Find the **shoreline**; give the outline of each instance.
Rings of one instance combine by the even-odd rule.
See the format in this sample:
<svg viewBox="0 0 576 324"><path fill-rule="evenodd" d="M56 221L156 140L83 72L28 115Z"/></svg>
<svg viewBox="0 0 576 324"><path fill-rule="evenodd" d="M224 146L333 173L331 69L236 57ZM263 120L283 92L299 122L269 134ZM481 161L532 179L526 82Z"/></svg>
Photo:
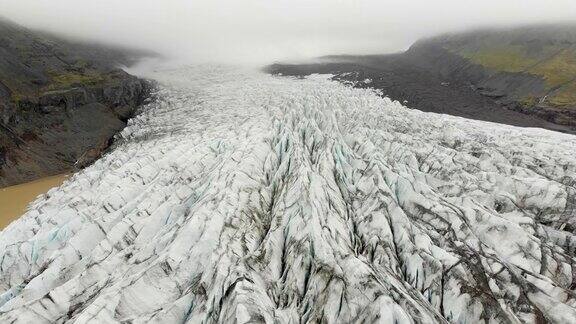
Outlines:
<svg viewBox="0 0 576 324"><path fill-rule="evenodd" d="M47 192L52 188L60 186L71 174L67 173L42 178L29 182L3 188L0 189L0 231L5 229L10 224L25 214L29 204L35 200L41 195Z"/></svg>

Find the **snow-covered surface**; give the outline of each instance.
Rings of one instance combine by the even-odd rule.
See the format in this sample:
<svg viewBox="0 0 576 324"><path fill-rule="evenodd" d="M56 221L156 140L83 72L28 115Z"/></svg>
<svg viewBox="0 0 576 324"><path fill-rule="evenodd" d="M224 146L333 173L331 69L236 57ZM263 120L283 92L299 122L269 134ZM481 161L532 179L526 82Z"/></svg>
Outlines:
<svg viewBox="0 0 576 324"><path fill-rule="evenodd" d="M547 131L517 128L410 110L367 89L355 89L320 76L295 79L232 68L204 66L149 72L160 83L159 100L144 107L141 114L129 122L114 150L31 205L26 215L0 233L0 322L32 323L53 322L224 322L380 322L384 323L437 322L572 322L576 321L574 267L576 243L576 137Z"/></svg>

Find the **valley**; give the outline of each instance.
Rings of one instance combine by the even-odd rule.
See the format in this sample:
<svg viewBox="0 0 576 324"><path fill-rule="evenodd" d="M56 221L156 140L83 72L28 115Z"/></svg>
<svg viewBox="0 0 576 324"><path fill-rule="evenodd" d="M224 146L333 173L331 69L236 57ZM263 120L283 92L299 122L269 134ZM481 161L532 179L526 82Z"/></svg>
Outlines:
<svg viewBox="0 0 576 324"><path fill-rule="evenodd" d="M435 322L571 322L576 320L573 292L576 179L576 136L541 129L517 127L413 110L382 96L375 90L351 87L321 75L302 78L273 76L255 70L218 65L171 68L151 67L136 74L157 81L156 101L147 104L128 124L108 153L32 204L26 214L0 233L0 321L16 323L37 322L250 322Z"/></svg>

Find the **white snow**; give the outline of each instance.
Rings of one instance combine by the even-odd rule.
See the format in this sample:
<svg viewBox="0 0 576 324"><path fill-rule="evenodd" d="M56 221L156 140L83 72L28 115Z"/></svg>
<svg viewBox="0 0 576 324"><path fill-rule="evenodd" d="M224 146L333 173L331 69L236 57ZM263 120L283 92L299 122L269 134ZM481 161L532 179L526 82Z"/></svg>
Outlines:
<svg viewBox="0 0 576 324"><path fill-rule="evenodd" d="M576 137L543 130L520 128L410 110L368 89L355 89L318 75L303 79L267 75L260 72L220 66L175 68L146 74L159 82L158 100L142 108L141 114L131 120L111 152L32 204L27 214L0 233L0 322L24 323L205 322L380 322L384 323L439 322L576 322L574 279L576 212Z"/></svg>

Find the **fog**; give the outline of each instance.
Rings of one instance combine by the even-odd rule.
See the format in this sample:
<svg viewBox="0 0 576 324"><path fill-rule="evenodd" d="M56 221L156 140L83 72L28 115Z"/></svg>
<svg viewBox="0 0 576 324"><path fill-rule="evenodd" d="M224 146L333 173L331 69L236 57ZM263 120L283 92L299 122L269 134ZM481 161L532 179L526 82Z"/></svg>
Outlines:
<svg viewBox="0 0 576 324"><path fill-rule="evenodd" d="M483 26L503 26L534 23L576 20L576 1L571 0L338 0L117 0L0 0L0 14L27 27L59 33L70 37L93 41L100 41L152 50L164 55L190 61L210 61L256 63L307 58L330 54L366 54L396 52L405 49L419 38L439 33Z"/></svg>

